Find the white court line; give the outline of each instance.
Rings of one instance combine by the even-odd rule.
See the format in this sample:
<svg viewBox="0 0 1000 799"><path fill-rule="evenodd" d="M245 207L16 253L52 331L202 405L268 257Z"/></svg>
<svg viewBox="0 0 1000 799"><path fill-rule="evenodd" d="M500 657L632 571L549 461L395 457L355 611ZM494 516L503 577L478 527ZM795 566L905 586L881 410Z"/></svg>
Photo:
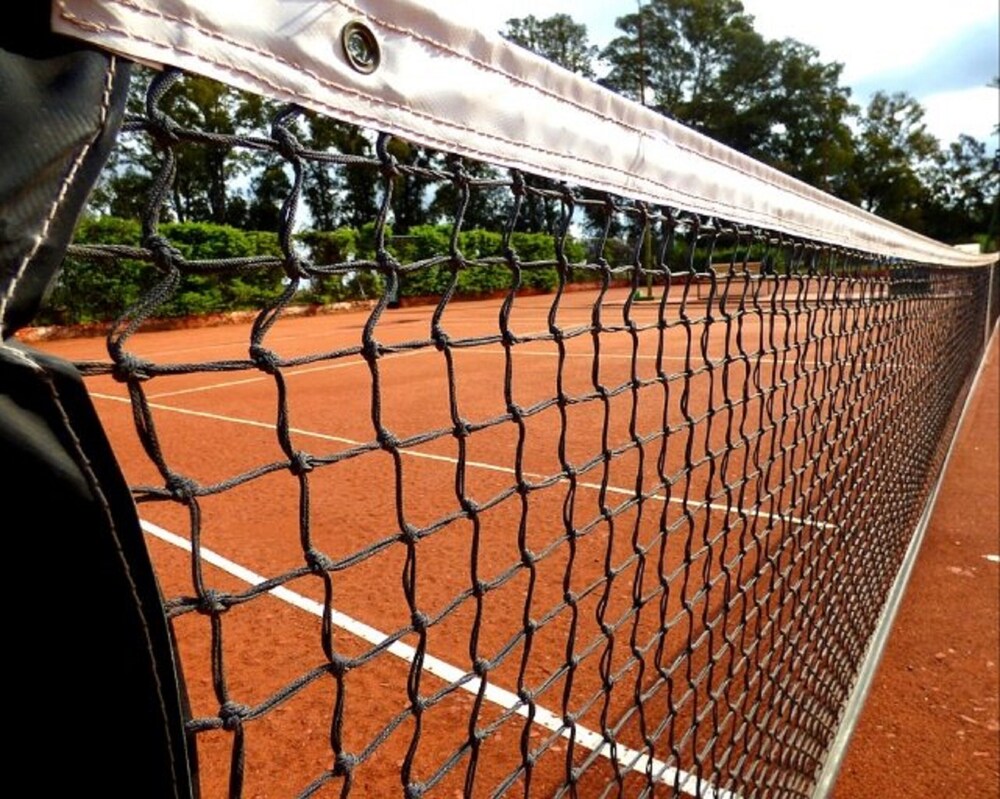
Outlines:
<svg viewBox="0 0 1000 799"><path fill-rule="evenodd" d="M229 381L225 381L183 389L154 393L148 396L153 399L158 399L188 394L199 393L236 386L272 381L269 376L257 375L256 376ZM368 365L366 360L359 358L355 360L337 362L330 364L308 368L292 369L284 372L286 377L290 377L343 368ZM438 352L431 349L423 349L385 355L383 360L395 359L403 357ZM520 355L553 356L557 354L537 351L519 351ZM504 350L482 349L470 354L503 354ZM602 358L631 358L627 355L602 354ZM568 353L567 357L584 357L592 359L592 355L577 353ZM685 356L664 356L664 360L685 360ZM636 356L641 359L651 358L656 356ZM457 348L454 352L465 352Z"/></svg>
<svg viewBox="0 0 1000 799"><path fill-rule="evenodd" d="M194 393L198 393L223 388L260 382L273 381L270 376L259 375L252 377L215 383L185 389L149 394L150 398L156 399ZM341 361L320 366L300 368L292 368L282 372L286 377L292 377L306 374L362 365L367 365L367 361L359 357L357 360ZM399 352L384 356L385 360L405 357L420 354L421 350Z"/></svg>
<svg viewBox="0 0 1000 799"><path fill-rule="evenodd" d="M656 781L667 784L678 782L681 792L700 799L741 799L735 792L718 789L693 775L669 766L664 762L624 745L616 744L614 753L601 735L576 723L573 730L567 728L559 716L536 704L533 722L568 739L573 734L576 743L608 759L614 759L620 765L643 774L650 768ZM478 677L432 655L424 653L422 670L477 696L483 684ZM331 608L329 619L332 624L375 646L383 645L390 636L366 624ZM200 559L253 586L261 585L267 579L205 547L199 547ZM529 708L517 695L486 680L483 698L507 711L513 709L516 714L528 718ZM279 585L268 592L276 598L310 614L322 618L324 614L324 605ZM143 519L139 525L148 533L191 554L191 541ZM384 650L407 663L413 663L417 653L415 648L396 640Z"/></svg>
<svg viewBox="0 0 1000 799"><path fill-rule="evenodd" d="M701 503L671 496L667 501L657 493L647 499L684 505L697 511L707 508L732 514L744 513L753 517L766 517L770 520L789 521L795 524L822 529L837 529L836 524L805 519L792 515L785 515L759 509L742 509L716 503ZM202 418L254 427L273 431L277 427L271 423L150 402L148 406L154 409ZM368 443L343 437L289 426L289 432L305 437L345 444L354 447ZM399 448L400 455L455 465L459 463L458 459L448 456ZM635 497L635 491L611 485L603 486L598 483L578 481L577 486L600 491L602 487L607 493ZM466 459L465 466L477 469L512 475L518 474L513 468ZM128 404L132 404L130 398L92 392L91 397ZM522 472L523 477L541 480L547 479L549 475L531 472ZM568 482L568 478L562 476L559 482Z"/></svg>
<svg viewBox="0 0 1000 799"><path fill-rule="evenodd" d="M739 364L759 362L776 363L782 360L772 356L757 357L750 355L718 360L703 360L700 355L689 358L684 355L647 355L635 354L634 360L655 360L685 362L691 361L699 371L710 365L715 369L720 369L727 364ZM155 399L205 392L237 386L270 381L270 376L256 375L251 377L164 392L152 393L148 397ZM325 365L305 368L292 368L282 373L287 377L367 365L367 361L358 358ZM457 348L452 351L466 355L504 355L507 350L486 347L473 349ZM437 350L425 348L384 355L383 360L426 354L436 354ZM557 358L560 353L540 350L527 350L518 348L513 357L526 356ZM631 361L634 355L601 352L600 360L614 359ZM595 356L591 353L567 352L563 357L593 360ZM834 364L812 360L806 364L813 367ZM783 361L789 365L794 365L796 358L791 355Z"/></svg>
<svg viewBox="0 0 1000 799"><path fill-rule="evenodd" d="M555 351L529 350L520 347L513 351L514 358L520 356L559 357L559 353ZM492 354L501 355L506 353L506 349L485 347L483 348L455 350L464 352L466 354ZM609 359L632 360L633 356L629 354L606 353L602 351L598 357L602 360ZM592 353L565 352L564 356L568 358L585 358L591 360L596 356ZM681 355L664 355L661 360L686 361L688 357ZM635 359L640 360L654 360L659 356L635 354ZM534 344L544 344L553 342L530 342Z"/></svg>
<svg viewBox="0 0 1000 799"><path fill-rule="evenodd" d="M245 335L217 343L148 351L141 353L145 358L156 359L188 352L237 348L244 349L246 344ZM521 315L515 310L509 326L516 329L527 324L540 326L521 335L530 335L548 332L549 318L547 314L538 316ZM300 332L293 335L272 332L266 339L271 342L314 338L331 338L330 330L325 329L319 332ZM395 318L391 315L383 315L383 323L396 326L429 325L429 317L421 316L403 319ZM448 324L459 325L480 325L483 317L472 312L468 315L450 315ZM561 328L589 327L593 321L587 312L578 321L564 320L559 323ZM288 317L288 321L330 319L327 315L315 316ZM568 310L590 309L593 305L589 304L567 306ZM658 303L637 305L633 308L658 308ZM371 312L364 309L356 309L359 313L367 317ZM608 308L619 308L617 300L613 299ZM417 307L403 309L404 313L420 311ZM333 326L333 330L340 334L347 328ZM666 356L670 359L683 360L683 356ZM230 330L238 329L241 325L226 326ZM449 311L458 307L449 304Z"/></svg>
<svg viewBox="0 0 1000 799"><path fill-rule="evenodd" d="M690 360L695 369L702 370L709 366L720 371L726 364L783 363L791 369L798 359L790 349L783 359L772 355L758 356L751 353L731 357L727 360L724 356L714 359L705 360L700 353L693 353L690 359L684 355L647 355L637 354L633 357L637 360L657 360L686 362ZM532 356L556 358L560 357L558 351L528 350L520 348L514 351L514 357L523 356ZM502 349L484 347L482 348L456 349L452 351L468 354L505 354L506 350ZM597 360L615 359L622 360L632 360L633 356L629 354L606 353L602 351ZM818 361L813 359L806 361L806 365L812 367L830 367L842 364L842 361ZM584 358L592 361L595 357L593 353L565 352L564 358ZM905 366L912 368L925 368L918 364L898 364L889 362L885 364L901 368ZM534 344L541 344L546 342L530 342ZM853 357L861 357L860 352ZM683 373L677 372L678 377Z"/></svg>

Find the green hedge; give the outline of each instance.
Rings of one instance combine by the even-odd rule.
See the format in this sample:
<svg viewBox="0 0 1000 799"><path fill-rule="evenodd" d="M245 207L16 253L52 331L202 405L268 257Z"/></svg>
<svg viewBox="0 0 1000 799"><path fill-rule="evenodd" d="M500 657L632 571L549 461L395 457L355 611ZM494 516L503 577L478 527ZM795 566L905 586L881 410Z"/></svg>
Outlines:
<svg viewBox="0 0 1000 799"><path fill-rule="evenodd" d="M405 236L393 237L387 248L400 263L405 264L440 258L443 262L430 264L406 273L402 281L401 296L441 295L451 284L454 274L449 257L451 236L450 226L413 226ZM458 270L455 288L458 295L475 296L509 290L514 279L511 267L504 261L500 263L465 264ZM475 229L459 232L458 249L466 262L503 257L502 235L494 231ZM513 233L510 243L521 264L556 261L555 242L552 236L542 233ZM550 291L558 285L558 272L554 265L524 267L521 277L521 286ZM586 248L582 242L570 239L566 244L566 256L571 264L586 260Z"/></svg>
<svg viewBox="0 0 1000 799"><path fill-rule="evenodd" d="M499 232L477 229L460 232L458 246L466 263L455 274L450 257L451 227L446 225L412 226L406 235L396 236L386 230L386 249L397 262L406 266L428 262L404 273L399 295L408 297L442 294L454 282L457 295L478 296L510 290L514 273L502 256L502 236ZM135 303L164 277L152 264L129 259L89 259L68 257L40 318L39 322L68 324L110 320ZM317 266L334 266L338 272L304 281L296 301L303 303L326 303L379 296L385 289L384 276L367 265L351 270L352 262L373 262L375 255L374 224L357 229L343 228L330 231L307 230L297 235L296 245L304 259ZM288 285L283 270L278 267L223 274L185 272L176 290L155 312L160 318L258 308L275 297ZM159 231L188 261L282 255L276 234L201 222L162 224ZM539 263L522 269L521 286L551 292L558 284L554 237L543 233L513 233L511 243L521 264ZM139 247L142 239L139 222L106 216L82 220L73 239L76 244L113 244ZM586 244L568 237L564 250L570 265L587 261ZM569 280L594 280L594 273L570 267ZM498 263L474 263L499 258Z"/></svg>
<svg viewBox="0 0 1000 799"><path fill-rule="evenodd" d="M67 258L38 321L44 323L70 324L110 320L135 303L164 277L152 264L129 259L97 259ZM275 268L250 270L236 275L184 274L175 292L156 310L157 317L182 316L257 307L280 293L284 284L282 270ZM160 232L188 261L268 255L281 256L276 233L249 231L208 223L177 223L161 225ZM140 246L141 230L138 221L101 217L82 220L75 233L74 242L78 244L110 244Z"/></svg>

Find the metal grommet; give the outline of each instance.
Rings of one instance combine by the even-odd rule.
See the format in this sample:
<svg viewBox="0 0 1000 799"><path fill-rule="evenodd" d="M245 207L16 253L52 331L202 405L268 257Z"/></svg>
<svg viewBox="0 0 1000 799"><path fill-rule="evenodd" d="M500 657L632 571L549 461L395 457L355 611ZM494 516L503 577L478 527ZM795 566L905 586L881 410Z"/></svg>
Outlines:
<svg viewBox="0 0 1000 799"><path fill-rule="evenodd" d="M380 61L380 48L374 33L364 23L353 21L345 25L342 31L341 40L343 51L346 59L353 69L363 74L370 74L378 68Z"/></svg>

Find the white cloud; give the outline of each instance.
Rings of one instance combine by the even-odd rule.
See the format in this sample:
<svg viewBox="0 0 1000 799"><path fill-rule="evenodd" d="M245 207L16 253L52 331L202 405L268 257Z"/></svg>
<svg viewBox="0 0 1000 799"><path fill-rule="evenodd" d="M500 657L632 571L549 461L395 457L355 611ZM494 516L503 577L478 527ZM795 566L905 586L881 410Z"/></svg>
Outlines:
<svg viewBox="0 0 1000 799"><path fill-rule="evenodd" d="M967 134L987 143L991 149L997 148L997 137L993 135L993 130L998 122L998 108L1000 101L997 89L983 87L930 95L920 99L925 111L925 120L929 129L946 145L957 139L960 134Z"/></svg>
<svg viewBox="0 0 1000 799"><path fill-rule="evenodd" d="M887 71L897 71L917 64L944 41L977 24L997 26L998 11L995 0L949 0L945 2L915 2L911 0L842 0L820 3L797 0L743 0L743 5L756 19L755 28L771 38L792 37L811 45L820 51L824 59L844 63L843 81L849 85Z"/></svg>
<svg viewBox="0 0 1000 799"><path fill-rule="evenodd" d="M926 107L928 128L946 145L960 132L970 133L996 147L996 139L988 137L997 120L997 97L986 89L974 89L923 96L915 83L907 85L906 76L911 69L915 82L920 72L917 67L938 52L944 43L980 24L1000 33L1000 11L995 0L948 0L941 2L910 0L742 0L745 10L755 17L755 28L769 38L793 37L816 48L823 60L844 63L841 83L852 87L879 87L884 75L887 89L908 91ZM433 6L443 15L483 29L499 31L507 19L532 14L542 18L564 11L587 25L592 40L601 46L618 33L613 21L619 16L636 11L637 0L506 0L502 4L468 0L433 0ZM867 102L867 90L853 97L862 105Z"/></svg>

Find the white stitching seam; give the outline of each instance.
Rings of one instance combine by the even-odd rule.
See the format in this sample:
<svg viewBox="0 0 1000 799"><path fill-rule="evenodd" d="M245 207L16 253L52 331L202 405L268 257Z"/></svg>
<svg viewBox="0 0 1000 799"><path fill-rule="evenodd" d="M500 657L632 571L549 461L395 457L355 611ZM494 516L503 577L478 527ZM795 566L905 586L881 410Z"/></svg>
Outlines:
<svg viewBox="0 0 1000 799"><path fill-rule="evenodd" d="M5 320L7 307L17 285L45 238L59 208L84 160L100 137L109 116L117 58L112 55L108 61L99 119L94 135L83 145L63 179L60 187L39 234L35 238L33 246L24 257L8 288L0 299L0 321ZM119 534L111 508L70 421L68 414L53 380L49 377L47 381L54 404L61 414L64 428L72 440L78 466L86 478L89 486L104 512L120 560L141 620L148 651L152 658L152 643L148 622L142 608L137 589L130 567L123 553ZM31 366L34 370L44 373L44 369L24 352L0 340L0 348ZM168 719L159 672L153 668L153 676L158 688L157 695L164 723L167 727ZM175 796L179 795L176 779L172 779ZM172 765L171 778L176 777L176 766ZM168 754L173 765L174 754L172 750Z"/></svg>
<svg viewBox="0 0 1000 799"><path fill-rule="evenodd" d="M641 174L533 145L482 132L332 81L297 63L211 30L206 30L193 21L140 6L130 0L105 0L140 14L191 28L200 34L298 71L334 91L399 110L409 115L525 150L531 150L564 162L568 160L619 174L663 190L668 197L690 197L695 207L706 202L704 197ZM749 224L756 224L871 252L897 247L884 237L844 234L833 241L829 227L798 221L790 225L781 213L771 213L715 199L707 202L712 208L730 209ZM593 110L451 48L425 35L372 16L343 0L331 0L385 27L410 36L488 71L498 74L560 102L590 114L597 114ZM843 208L795 189L794 185L772 181L672 140L672 146L760 183L769 186L859 224L871 224L861 209ZM200 53L172 45L175 51L230 73L247 77L253 81L317 107L367 123L382 124L382 120L299 93L255 73L213 60ZM132 31L81 19L68 9L64 0L59 0L60 15L68 24L98 32L104 31L165 50L164 43L135 35ZM910 240L908 248L940 263L940 244L894 224L880 220L886 231L895 230ZM623 187L613 182L582 173L564 165L552 169L569 178L621 194ZM451 148L454 142L398 122L394 125L406 134ZM463 143L461 147L467 152L488 160L497 155ZM645 136L645 130L619 122L622 128ZM654 191L638 189L640 193L654 195ZM678 200L659 199L669 204ZM918 241L926 242L926 246L917 246Z"/></svg>
<svg viewBox="0 0 1000 799"><path fill-rule="evenodd" d="M301 72L322 85L337 91L403 111L408 114L463 131L564 160L569 156L524 142L510 140L437 117L330 80L295 62L211 30L206 30L191 20L140 6L130 0L105 0L146 16L175 23L190 28L207 37ZM415 31L372 16L341 0L332 0L343 7L361 14L384 27L412 37L488 71L498 74L562 103L592 115L597 115L593 110L458 51ZM772 181L672 140L671 145L731 171L780 190L811 204L817 204L837 215L860 222L866 222L861 213L828 204L787 184ZM176 51L235 74L240 74L311 104L343 113L349 113L356 118L369 119L363 115L310 97L306 98L288 87L276 84L258 74L215 61L202 54L174 45ZM60 15L69 23L92 30L114 32L128 39L163 48L163 44L115 26L95 24L81 19L66 8L64 0L59 0ZM699 200L703 198L643 175L574 156L574 160L657 186L669 192ZM710 204L755 216L758 220L772 220L780 226L782 215L749 210L718 198ZM817 237L830 234L829 229L799 222L796 227ZM579 180L590 180L620 191L620 187L564 168L567 175ZM851 237L859 248L871 247L873 243L869 238ZM641 128L618 122L620 126L640 135L646 134ZM467 150L489 158L491 154L464 144ZM912 232L899 228L900 232L913 237ZM450 145L454 143L438 139L442 143Z"/></svg>
<svg viewBox="0 0 1000 799"><path fill-rule="evenodd" d="M76 464L84 476L90 489L101 508L114 544L115 550L130 591L139 618L146 643L147 653L153 667L151 671L156 687L156 694L164 729L169 738L170 715L167 709L159 669L157 669L149 623L129 561L123 550L119 529L116 524L115 514L73 425L54 380L47 372L45 378L54 403L60 414L63 427L72 442L72 453L76 455ZM180 796L174 747L170 746L167 751L171 766L170 774L175 798ZM141 534L139 526L135 529Z"/></svg>

